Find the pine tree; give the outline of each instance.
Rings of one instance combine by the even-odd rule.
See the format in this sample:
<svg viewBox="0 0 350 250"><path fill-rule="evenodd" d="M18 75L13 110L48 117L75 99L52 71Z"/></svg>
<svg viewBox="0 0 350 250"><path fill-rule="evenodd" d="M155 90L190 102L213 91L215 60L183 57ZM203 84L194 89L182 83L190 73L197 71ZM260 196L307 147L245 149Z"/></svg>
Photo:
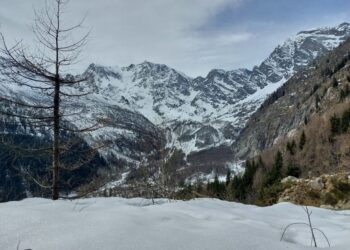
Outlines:
<svg viewBox="0 0 350 250"><path fill-rule="evenodd" d="M274 163L273 167L269 173L267 175L264 182L265 186L269 186L280 180L281 176L281 172L283 165L283 157L281 152L279 150L276 154Z"/></svg>
<svg viewBox="0 0 350 250"><path fill-rule="evenodd" d="M226 186L230 184L229 183L231 182L231 171L232 170L228 169L226 177Z"/></svg>
<svg viewBox="0 0 350 250"><path fill-rule="evenodd" d="M303 150L304 146L306 142L306 136L304 131L302 131L302 132L299 143L299 149L302 150Z"/></svg>

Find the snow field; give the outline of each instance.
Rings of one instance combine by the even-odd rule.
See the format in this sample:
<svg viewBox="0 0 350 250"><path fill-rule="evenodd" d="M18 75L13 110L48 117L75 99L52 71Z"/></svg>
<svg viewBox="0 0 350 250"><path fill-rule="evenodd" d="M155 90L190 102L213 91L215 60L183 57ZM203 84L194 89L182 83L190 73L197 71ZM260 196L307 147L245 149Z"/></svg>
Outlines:
<svg viewBox="0 0 350 250"><path fill-rule="evenodd" d="M177 201L157 200L154 206L151 201L139 198L135 199L111 198L95 198L72 201L61 200L55 201L37 198L16 202L0 203L0 250L13 249L54 250L89 250L102 249L109 250L148 249L163 250L188 249L193 250L218 249L249 249L254 250L309 249L311 236L307 228L298 226L291 229L286 236L286 241L280 242L281 233L287 224L295 222L306 222L307 218L301 207L287 203L283 203L270 207L263 208L212 199L199 199L188 201ZM313 224L325 232L330 240L333 249L341 250L349 249L350 239L350 211L334 211L316 208L310 208L313 212L312 216ZM318 245L326 247L326 242L317 233Z"/></svg>

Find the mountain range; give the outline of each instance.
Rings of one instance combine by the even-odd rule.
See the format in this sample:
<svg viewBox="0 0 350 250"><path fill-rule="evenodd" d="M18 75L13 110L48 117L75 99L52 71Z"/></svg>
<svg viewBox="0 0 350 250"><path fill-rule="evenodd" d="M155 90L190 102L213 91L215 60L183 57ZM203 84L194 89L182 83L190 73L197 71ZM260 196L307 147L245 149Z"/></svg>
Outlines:
<svg viewBox="0 0 350 250"><path fill-rule="evenodd" d="M166 149L171 153L175 151L181 152L186 166L186 176L211 173L215 169L222 172L227 168L238 168L237 162L252 154L247 153L250 145L237 143L246 124L265 100L296 73L311 67L314 60L337 47L350 36L350 24L343 23L335 27L321 28L301 32L277 46L261 64L250 69L239 69L227 71L213 68L205 77L192 78L166 65L147 62L121 67L114 67L91 64L83 74L88 77L89 82L78 90L93 90L91 95L81 97L78 104L69 103L72 107L82 109L84 117L66 121L78 127L103 117L108 118L108 125L83 137L88 144L101 139L106 139L112 142L111 146L100 150L100 154L111 166L115 173L130 173L131 169L150 162L150 156L154 156L159 150ZM35 102L36 98L41 98L40 94L31 91L0 84L1 91L7 95L29 102ZM16 132L26 134L26 130L17 127ZM38 130L30 133L38 135Z"/></svg>

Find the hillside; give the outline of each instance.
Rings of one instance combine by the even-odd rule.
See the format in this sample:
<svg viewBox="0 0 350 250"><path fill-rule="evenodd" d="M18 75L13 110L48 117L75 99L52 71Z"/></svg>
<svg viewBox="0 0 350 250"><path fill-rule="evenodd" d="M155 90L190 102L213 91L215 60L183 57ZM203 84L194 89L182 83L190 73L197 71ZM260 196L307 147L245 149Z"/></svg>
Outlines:
<svg viewBox="0 0 350 250"><path fill-rule="evenodd" d="M238 156L250 158L253 163L254 174L251 183L252 187L245 198L251 202L257 202L261 204L271 204L280 200L291 200L297 203L305 204L346 207L346 203L350 200L348 177L350 158L349 150L350 102L350 69L350 39L328 54L315 60L310 69L301 71L295 75L265 101L259 109L251 118L237 140L235 147ZM281 185L281 180L288 176L303 178L299 181L292 180ZM314 189L309 187L307 183L314 182L321 187Z"/></svg>
<svg viewBox="0 0 350 250"><path fill-rule="evenodd" d="M308 166L307 172L309 170L325 172L335 167L346 166L347 156L343 150L345 145L341 145L348 139L347 127L346 119L344 122L344 131L332 131L330 119L334 114L341 119L344 112L348 110L349 106L349 79L350 81L349 61L350 41L348 40L339 47L327 55L315 61L310 69L301 71L294 76L285 84L269 97L262 105L256 113L254 113L239 137L235 146L238 151L238 155L254 157L260 152L273 146L282 147L293 140L298 143L303 130L306 136L305 149L302 153L296 150L295 157L301 154L300 161L310 159L302 165ZM313 163L310 158L313 153ZM283 152L288 149L284 148Z"/></svg>

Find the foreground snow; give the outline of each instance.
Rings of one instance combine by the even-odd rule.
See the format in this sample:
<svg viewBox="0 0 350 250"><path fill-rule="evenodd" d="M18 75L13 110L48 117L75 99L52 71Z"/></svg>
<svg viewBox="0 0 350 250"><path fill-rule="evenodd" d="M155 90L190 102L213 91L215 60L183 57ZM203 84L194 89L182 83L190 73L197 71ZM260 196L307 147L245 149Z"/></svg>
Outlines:
<svg viewBox="0 0 350 250"><path fill-rule="evenodd" d="M284 203L270 207L262 208L210 199L201 199L184 202L180 201L176 202L158 201L156 205L151 205L149 201L143 199L97 198L74 201L59 201L55 202L43 199L29 199L19 202L0 203L0 250L17 249L49 250L54 249L60 250L131 249L157 249L161 250L170 249L255 249L277 250L286 249L309 249L304 245L310 245L310 236L307 230L299 226L287 234L286 242L279 241L283 229L288 223L297 222L306 222L305 214L301 208L292 204ZM333 249L349 249L350 241L350 211L333 211L315 208L311 208L314 226L323 230L329 238ZM326 246L320 235L315 235L320 238L318 244Z"/></svg>

